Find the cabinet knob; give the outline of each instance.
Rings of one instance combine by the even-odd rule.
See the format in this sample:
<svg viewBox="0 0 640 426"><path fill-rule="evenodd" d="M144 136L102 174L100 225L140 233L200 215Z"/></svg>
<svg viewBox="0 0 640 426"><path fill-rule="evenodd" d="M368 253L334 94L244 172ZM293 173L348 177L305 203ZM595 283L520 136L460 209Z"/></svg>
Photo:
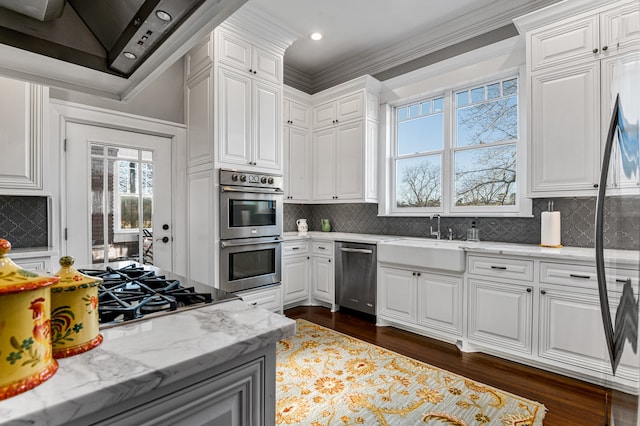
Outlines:
<svg viewBox="0 0 640 426"><path fill-rule="evenodd" d="M257 70L256 72L254 69L253 74L257 74Z"/></svg>
<svg viewBox="0 0 640 426"><path fill-rule="evenodd" d="M546 292L545 290L541 290L540 292L543 296L544 294L545 296Z"/></svg>
<svg viewBox="0 0 640 426"><path fill-rule="evenodd" d="M594 48L593 51L594 54L598 53L598 48Z"/></svg>
<svg viewBox="0 0 640 426"><path fill-rule="evenodd" d="M594 188L598 188L599 186L599 184L594 184L593 186Z"/></svg>
<svg viewBox="0 0 640 426"><path fill-rule="evenodd" d="M608 50L608 45L607 47L606 45L602 47L603 52L604 51Z"/></svg>
<svg viewBox="0 0 640 426"><path fill-rule="evenodd" d="M525 290L529 293L533 292L532 291L532 288L528 288Z"/></svg>
<svg viewBox="0 0 640 426"><path fill-rule="evenodd" d="M249 69L249 73L252 73L254 71L251 69Z"/></svg>
<svg viewBox="0 0 640 426"><path fill-rule="evenodd" d="M418 271L417 276L421 276L421 272L420 274Z"/></svg>
<svg viewBox="0 0 640 426"><path fill-rule="evenodd" d="M328 259L328 263L331 263L331 259Z"/></svg>
<svg viewBox="0 0 640 426"><path fill-rule="evenodd" d="M412 276L416 276L416 272L414 272L413 271Z"/></svg>

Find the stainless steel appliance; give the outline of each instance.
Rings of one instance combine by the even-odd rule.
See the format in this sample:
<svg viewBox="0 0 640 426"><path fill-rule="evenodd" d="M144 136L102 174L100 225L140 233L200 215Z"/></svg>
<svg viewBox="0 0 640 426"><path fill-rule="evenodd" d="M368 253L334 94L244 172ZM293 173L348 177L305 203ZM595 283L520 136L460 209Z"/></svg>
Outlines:
<svg viewBox="0 0 640 426"><path fill-rule="evenodd" d="M220 169L220 288L226 291L235 292L258 287L278 284L281 279L281 260L283 205L282 175L250 172L226 169Z"/></svg>
<svg viewBox="0 0 640 426"><path fill-rule="evenodd" d="M79 269L82 273L102 278L104 282L99 286L98 295L98 307L100 328L107 328L122 323L183 310L196 308L205 304L217 303L239 298L233 294L189 280L178 275L147 265L143 265L133 262L116 262L99 267L83 268Z"/></svg>
<svg viewBox="0 0 640 426"><path fill-rule="evenodd" d="M281 236L283 228L283 203L284 193L282 189L283 179L282 175L248 172L243 172L235 170L220 169L220 238L224 240L230 239L249 238L269 236Z"/></svg>
<svg viewBox="0 0 640 426"><path fill-rule="evenodd" d="M376 274L377 248L375 244L368 244L337 241L335 245L336 257L336 268L335 273L336 283L336 305L356 310L368 314L375 315L376 297Z"/></svg>
<svg viewBox="0 0 640 426"><path fill-rule="evenodd" d="M608 255L605 261L605 244L614 249L631 233L636 233L630 239L635 242L632 248L640 265L640 247L637 243L639 238L637 225L640 221L640 138L640 86L636 77L640 74L640 61L623 62L620 54L613 68L613 76L610 89L611 99L613 107L602 157L602 166L596 206L595 229L596 267L603 329L611 367L610 373L614 375L625 361L636 359L636 382L640 381L640 357L638 353L640 342L639 324L640 320L640 302L636 283L640 277L640 268L618 269L616 259ZM611 392L606 395L609 414L606 424L615 425L640 425L640 385L636 385L631 398L619 392ZM622 293L611 291L614 285L622 285ZM611 282L612 275L616 276L616 283ZM591 329L584 333L594 333Z"/></svg>
<svg viewBox="0 0 640 426"><path fill-rule="evenodd" d="M22 49L104 72L129 76L164 42L175 32L185 32L185 36L192 33L196 28L180 27L193 13L203 14L209 9L219 7L220 0L95 0L91 1L75 0L52 0L30 1L0 0L0 18L0 42Z"/></svg>
<svg viewBox="0 0 640 426"><path fill-rule="evenodd" d="M220 288L226 291L233 292L280 283L281 277L281 254L282 238L278 236L265 237L246 239L225 240L221 241L220 260Z"/></svg>

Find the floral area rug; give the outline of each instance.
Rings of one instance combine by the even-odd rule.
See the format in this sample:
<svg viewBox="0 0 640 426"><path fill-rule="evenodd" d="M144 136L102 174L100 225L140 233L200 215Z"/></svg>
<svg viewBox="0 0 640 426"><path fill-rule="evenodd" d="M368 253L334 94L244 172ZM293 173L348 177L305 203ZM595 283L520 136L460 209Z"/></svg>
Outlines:
<svg viewBox="0 0 640 426"><path fill-rule="evenodd" d="M296 336L280 341L277 349L276 404L276 424L313 426L328 425L497 425L528 426L541 425L546 410L543 405L470 380L443 370L306 321L298 319Z"/></svg>

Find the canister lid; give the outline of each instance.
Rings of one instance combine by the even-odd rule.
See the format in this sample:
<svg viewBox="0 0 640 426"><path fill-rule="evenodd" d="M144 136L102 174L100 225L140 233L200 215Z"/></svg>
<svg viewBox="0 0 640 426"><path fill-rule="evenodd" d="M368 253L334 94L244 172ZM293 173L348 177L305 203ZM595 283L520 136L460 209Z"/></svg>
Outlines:
<svg viewBox="0 0 640 426"><path fill-rule="evenodd" d="M101 284L104 281L98 277L94 277L86 275L80 272L73 267L74 259L72 256L62 256L59 261L61 268L55 275L61 279L53 288L52 291L55 291L59 289L63 289L66 291L71 291L77 288L81 288L94 287Z"/></svg>
<svg viewBox="0 0 640 426"><path fill-rule="evenodd" d="M15 264L7 255L11 249L11 243L4 239L0 239L0 295L5 294L14 293L33 290L39 288L48 286L58 282L59 278L39 275L30 271L28 271Z"/></svg>

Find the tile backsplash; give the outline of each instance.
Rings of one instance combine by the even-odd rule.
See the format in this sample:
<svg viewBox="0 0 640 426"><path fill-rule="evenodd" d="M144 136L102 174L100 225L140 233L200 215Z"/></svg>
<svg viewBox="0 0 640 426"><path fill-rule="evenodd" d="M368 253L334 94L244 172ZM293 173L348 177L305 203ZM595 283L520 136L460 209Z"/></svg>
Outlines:
<svg viewBox="0 0 640 426"><path fill-rule="evenodd" d="M0 195L0 237L9 241L14 248L22 248L45 247L49 245L48 224L48 197L21 196L16 196Z"/></svg>
<svg viewBox="0 0 640 426"><path fill-rule="evenodd" d="M320 231L320 219L325 218L330 220L333 231L371 234L428 237L430 225L437 226L436 220L432 222L429 217L377 217L377 204L356 203L352 204L284 204L284 231L297 231L296 219L307 217L310 231ZM540 244L540 212L547 210L547 199L535 199L533 203L533 218L463 217L441 217L441 231L445 236L447 228L451 227L455 239L466 239L466 229L471 227L471 222L475 220L481 241L496 241L529 244ZM583 198L554 198L554 210L561 212L561 243L566 246L581 247L594 247L594 224L596 201L595 197ZM605 221L604 243L607 248L640 250L640 195L631 197L608 197L605 206L605 215L616 215L618 226L613 227L609 221Z"/></svg>

